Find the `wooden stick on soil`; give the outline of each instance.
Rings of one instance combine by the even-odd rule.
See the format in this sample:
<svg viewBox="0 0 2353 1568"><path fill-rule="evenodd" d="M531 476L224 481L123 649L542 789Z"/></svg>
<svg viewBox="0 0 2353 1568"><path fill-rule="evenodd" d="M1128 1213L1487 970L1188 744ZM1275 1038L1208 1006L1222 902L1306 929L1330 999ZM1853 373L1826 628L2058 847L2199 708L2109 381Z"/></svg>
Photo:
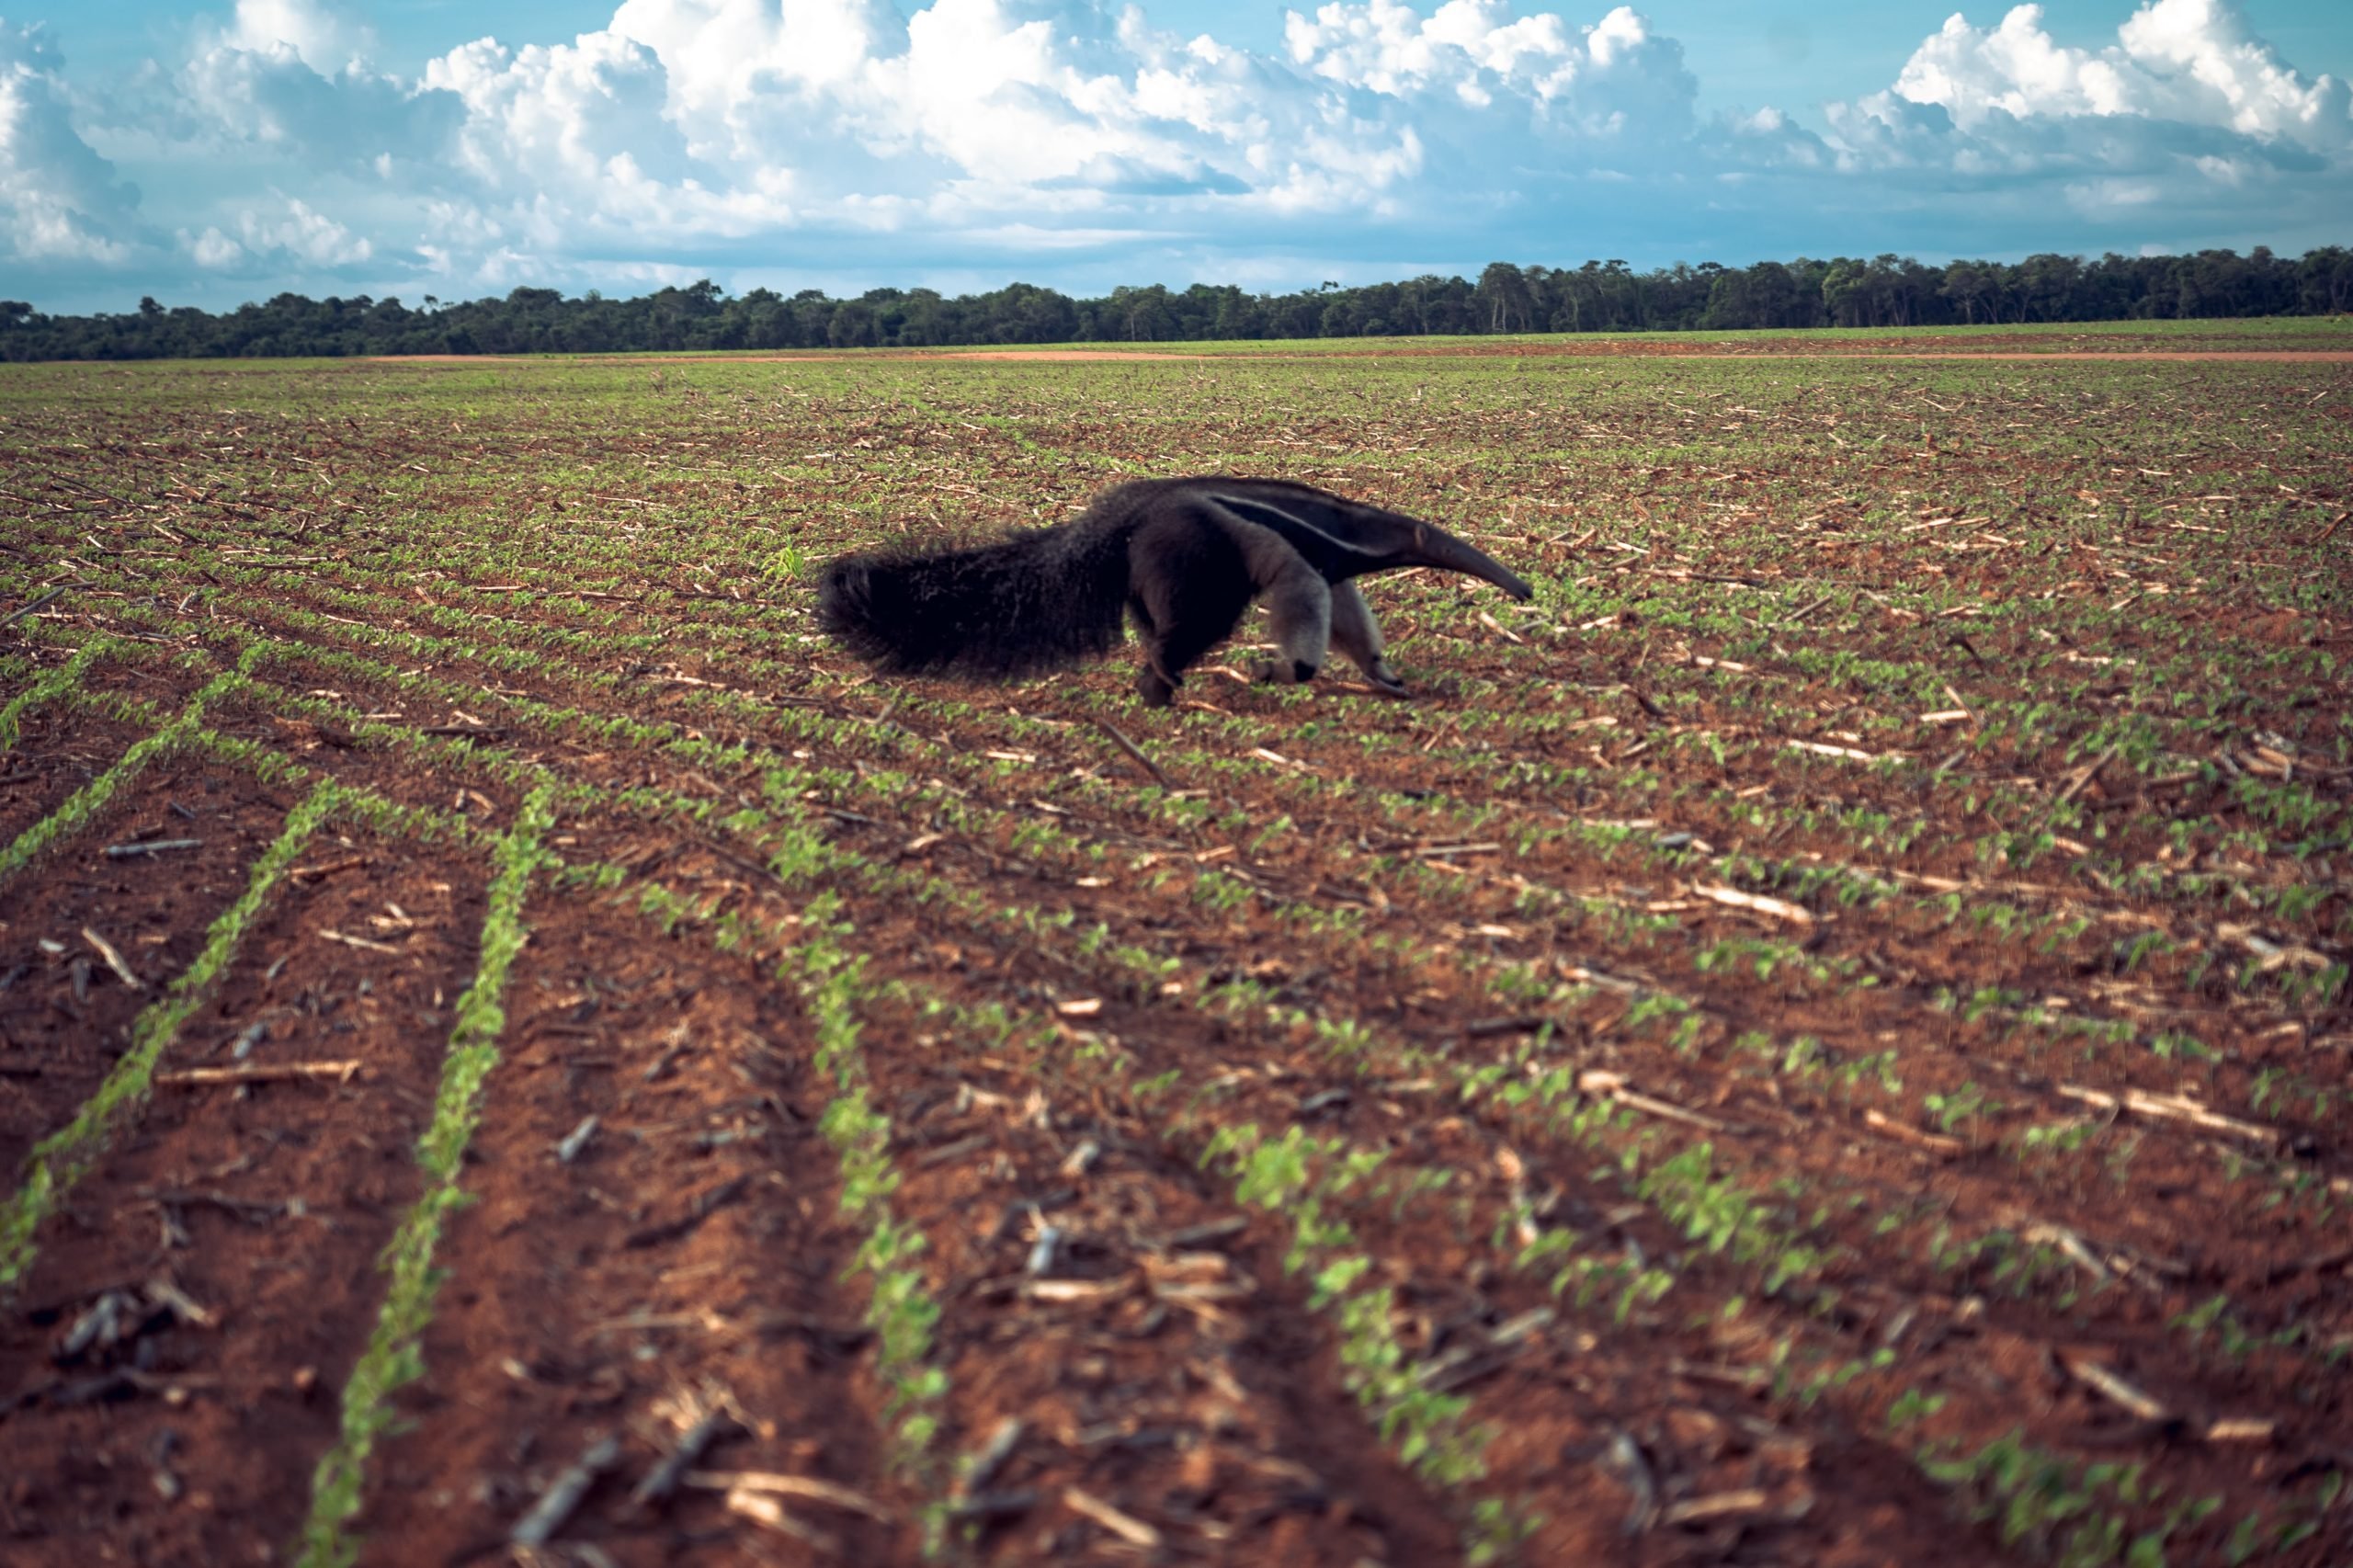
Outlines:
<svg viewBox="0 0 2353 1568"><path fill-rule="evenodd" d="M33 614L74 588L85 587L91 585L77 582L61 585L49 591L4 617L0 617L0 627L5 627Z"/></svg>
<svg viewBox="0 0 2353 1568"><path fill-rule="evenodd" d="M2160 1095L2127 1088L2113 1094L2079 1085L2061 1084L2056 1090L2062 1096L2108 1108L2121 1107L2137 1114L2157 1119L2172 1119L2276 1145L2281 1137L2278 1130L2212 1112L2182 1096Z"/></svg>
<svg viewBox="0 0 2353 1568"><path fill-rule="evenodd" d="M150 1301L169 1309L184 1322L209 1328L218 1326L219 1316L197 1301L167 1278L159 1277L149 1281L144 1288Z"/></svg>
<svg viewBox="0 0 2353 1568"><path fill-rule="evenodd" d="M119 950L88 926L83 926L80 934L98 952L108 967L128 988L136 991L145 990L145 985L130 969Z"/></svg>
<svg viewBox="0 0 2353 1568"><path fill-rule="evenodd" d="M1478 621L1490 630L1499 634L1509 642L1518 645L1525 645L1525 639L1513 631L1486 612L1481 612L1477 617Z"/></svg>
<svg viewBox="0 0 2353 1568"><path fill-rule="evenodd" d="M1716 884L1701 884L1693 886L1692 892L1698 896L1733 907L1753 911L1801 926L1811 926L1816 918L1811 911L1790 902L1764 895L1753 894L1727 885Z"/></svg>
<svg viewBox="0 0 2353 1568"><path fill-rule="evenodd" d="M106 846L103 852L109 859L125 859L153 856L167 852L199 848L204 841L195 838L153 840Z"/></svg>
<svg viewBox="0 0 2353 1568"><path fill-rule="evenodd" d="M2073 779L2053 801L2052 809L2055 811L2071 801L2076 794L2088 786L2098 774L2118 753L2120 745L2111 745L2090 764L2079 769Z"/></svg>
<svg viewBox="0 0 2353 1568"><path fill-rule="evenodd" d="M618 1438L608 1435L592 1445L573 1466L564 1471L542 1495L538 1504L512 1527L508 1540L517 1547L542 1548L559 1531L603 1472L616 1466L621 1449Z"/></svg>
<svg viewBox="0 0 2353 1568"><path fill-rule="evenodd" d="M1629 1433L1617 1430L1597 1463L1608 1473L1612 1474L1631 1495L1632 1504L1621 1528L1624 1535L1631 1537L1645 1533L1657 1520L1656 1484L1650 1467L1640 1448Z"/></svg>
<svg viewBox="0 0 2353 1568"><path fill-rule="evenodd" d="M1786 630L1797 626L1813 613L1828 604L1835 596L1834 594L1824 594L1784 618L1773 630Z"/></svg>
<svg viewBox="0 0 2353 1568"><path fill-rule="evenodd" d="M1863 1119L1871 1129L1897 1141L1949 1157L1963 1153L1968 1146L1960 1140L1927 1131L1895 1120L1874 1109L1866 1109Z"/></svg>
<svg viewBox="0 0 2353 1568"><path fill-rule="evenodd" d="M838 1556L842 1543L835 1538L794 1517L772 1498L740 1487L726 1494L725 1505L730 1512L799 1540L825 1556Z"/></svg>
<svg viewBox="0 0 2353 1568"><path fill-rule="evenodd" d="M306 1078L333 1078L347 1083L364 1064L358 1059L277 1063L245 1063L233 1066L192 1068L157 1074L153 1080L157 1085L201 1085Z"/></svg>
<svg viewBox="0 0 2353 1568"><path fill-rule="evenodd" d="M555 1146L555 1154L560 1164L570 1165L585 1147L600 1125L600 1117L591 1113Z"/></svg>
<svg viewBox="0 0 2353 1568"><path fill-rule="evenodd" d="M2090 1248L2081 1236L2067 1228L2045 1222L2029 1224L2023 1232L2023 1238L2031 1244L2048 1244L2055 1246L2097 1280L2104 1283L2113 1278L2112 1272Z"/></svg>
<svg viewBox="0 0 2353 1568"><path fill-rule="evenodd" d="M1164 790L1174 792L1176 788L1162 769L1142 751L1119 730L1102 719L1090 717L1090 722L1119 746L1148 774Z"/></svg>
<svg viewBox="0 0 2353 1568"><path fill-rule="evenodd" d="M1589 1070L1579 1074L1576 1085L1579 1092L1607 1096L1627 1107L1662 1119L1678 1121L1720 1134L1734 1131L1734 1125L1631 1089L1621 1074L1602 1070Z"/></svg>
<svg viewBox="0 0 2353 1568"><path fill-rule="evenodd" d="M2140 1419L2154 1422L2163 1420L2168 1413L2160 1403L2097 1362L2080 1357L2061 1357L2062 1363L2072 1375Z"/></svg>
<svg viewBox="0 0 2353 1568"><path fill-rule="evenodd" d="M630 1500L632 1506L642 1510L668 1499L704 1450L720 1433L735 1422L722 1403L707 1410L686 1429L673 1447L632 1492Z"/></svg>
<svg viewBox="0 0 2353 1568"><path fill-rule="evenodd" d="M1075 1487L1066 1487L1063 1494L1063 1501L1072 1509L1135 1546L1147 1551L1157 1551L1165 1541L1162 1533L1152 1526Z"/></svg>
<svg viewBox="0 0 2353 1568"><path fill-rule="evenodd" d="M858 1513L881 1522L890 1523L892 1515L874 1500L847 1487L817 1478L777 1472L690 1471L682 1477L685 1484L700 1489L788 1496Z"/></svg>
<svg viewBox="0 0 2353 1568"><path fill-rule="evenodd" d="M1690 1110L1668 1101L1621 1087L1614 1092L1613 1097L1618 1103L1658 1118L1684 1122L1712 1133L1726 1134L1745 1130L1731 1123Z"/></svg>
<svg viewBox="0 0 2353 1568"><path fill-rule="evenodd" d="M1026 1429L1026 1424L1020 1417L1007 1416L1001 1419L985 1442L962 1465L955 1485L955 1494L961 1497L985 1490L1018 1443Z"/></svg>
<svg viewBox="0 0 2353 1568"><path fill-rule="evenodd" d="M1672 1526L1693 1524L1733 1515L1760 1512L1769 1505L1769 1495L1761 1489L1750 1488L1699 1496L1667 1506L1660 1515L1661 1522Z"/></svg>
<svg viewBox="0 0 2353 1568"><path fill-rule="evenodd" d="M367 950L397 955L404 950L397 947L346 934L333 929L322 928L315 933L324 939Z"/></svg>

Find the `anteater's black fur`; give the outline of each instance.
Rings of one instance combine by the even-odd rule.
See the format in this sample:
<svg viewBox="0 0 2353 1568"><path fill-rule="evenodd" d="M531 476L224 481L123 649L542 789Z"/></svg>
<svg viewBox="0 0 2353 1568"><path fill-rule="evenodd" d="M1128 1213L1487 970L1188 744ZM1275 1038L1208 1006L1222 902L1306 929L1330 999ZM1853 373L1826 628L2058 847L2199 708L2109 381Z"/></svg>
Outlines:
<svg viewBox="0 0 2353 1568"><path fill-rule="evenodd" d="M839 558L827 568L821 585L818 613L824 630L850 652L884 673L905 675L947 673L1005 680L1066 666L1108 653L1120 642L1129 574L1127 540L1091 513L1057 528L1029 531L995 543L940 551L913 546Z"/></svg>

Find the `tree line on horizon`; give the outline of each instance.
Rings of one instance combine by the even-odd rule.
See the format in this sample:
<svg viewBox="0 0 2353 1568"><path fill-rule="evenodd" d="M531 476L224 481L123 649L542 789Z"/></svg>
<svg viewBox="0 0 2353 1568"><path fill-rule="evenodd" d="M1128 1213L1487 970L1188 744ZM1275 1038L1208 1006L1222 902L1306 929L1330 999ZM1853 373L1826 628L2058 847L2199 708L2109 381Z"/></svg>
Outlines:
<svg viewBox="0 0 2353 1568"><path fill-rule="evenodd" d="M1042 344L1080 341L1167 342L1530 333L1903 327L2333 314L2353 308L2353 248L2324 246L2291 260L2259 245L2245 257L2229 249L2156 256L2034 255L2016 264L1959 259L1938 268L1888 253L1870 259L1768 261L1736 269L1711 263L1637 272L1615 258L1567 269L1493 262L1473 280L1431 274L1401 282L1254 295L1232 286L1122 287L1099 299L1079 299L1026 283L950 299L930 290L882 288L839 301L813 289L788 296L762 287L731 298L709 279L625 300L519 286L503 297L409 307L396 298L312 299L290 292L219 313L142 300L136 312L44 315L23 301L0 301L0 360L725 350Z"/></svg>

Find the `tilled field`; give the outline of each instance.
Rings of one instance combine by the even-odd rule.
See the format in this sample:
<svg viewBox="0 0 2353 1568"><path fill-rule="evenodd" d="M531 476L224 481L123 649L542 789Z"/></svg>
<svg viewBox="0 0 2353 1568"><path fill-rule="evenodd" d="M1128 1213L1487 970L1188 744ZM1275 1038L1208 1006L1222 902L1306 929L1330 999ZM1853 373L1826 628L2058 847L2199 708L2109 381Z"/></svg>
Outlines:
<svg viewBox="0 0 2353 1568"><path fill-rule="evenodd" d="M2353 1554L2353 1138L2347 1108L2353 937L2353 365L1452 358L1207 362L821 361L48 367L0 379L0 1558L15 1562L2343 1562ZM1305 691L1248 685L1241 649L1149 713L1124 662L1005 689L876 681L813 639L808 582L830 553L915 528L1053 521L1123 476L1224 471L1301 478L1433 517L1529 576L1535 602L1417 574L1371 585L1410 701L1329 675ZM2342 351L2324 324L2278 347Z"/></svg>

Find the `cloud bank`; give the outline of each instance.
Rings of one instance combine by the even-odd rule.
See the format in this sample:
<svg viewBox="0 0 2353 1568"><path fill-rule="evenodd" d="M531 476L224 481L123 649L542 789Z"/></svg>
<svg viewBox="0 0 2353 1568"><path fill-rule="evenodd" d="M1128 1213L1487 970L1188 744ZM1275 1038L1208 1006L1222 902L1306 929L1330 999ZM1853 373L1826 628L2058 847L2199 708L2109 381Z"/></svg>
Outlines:
<svg viewBox="0 0 2353 1568"><path fill-rule="evenodd" d="M2032 4L1980 27L1959 13L1913 50L1886 89L1847 102L1705 115L1679 44L1626 5L1584 20L1488 0L1339 0L1289 14L1279 51L1265 54L1154 29L1144 10L1077 0L940 0L904 13L884 0L624 0L601 28L562 41L465 40L407 79L379 67L366 13L334 0L244 0L189 27L184 51L111 87L77 81L42 29L0 23L0 257L9 291L50 309L124 308L141 293L215 305L280 291L472 295L522 284L628 289L709 275L734 287L890 282L993 287L1016 278L1073 288L1200 278L1271 284L1469 268L1495 256L1561 263L1603 255L1650 262L1895 249L1927 255L2333 241L2353 202L2353 103L2342 80L2302 73L2251 31L2230 0L2148 0L2097 50L2059 44Z"/></svg>

